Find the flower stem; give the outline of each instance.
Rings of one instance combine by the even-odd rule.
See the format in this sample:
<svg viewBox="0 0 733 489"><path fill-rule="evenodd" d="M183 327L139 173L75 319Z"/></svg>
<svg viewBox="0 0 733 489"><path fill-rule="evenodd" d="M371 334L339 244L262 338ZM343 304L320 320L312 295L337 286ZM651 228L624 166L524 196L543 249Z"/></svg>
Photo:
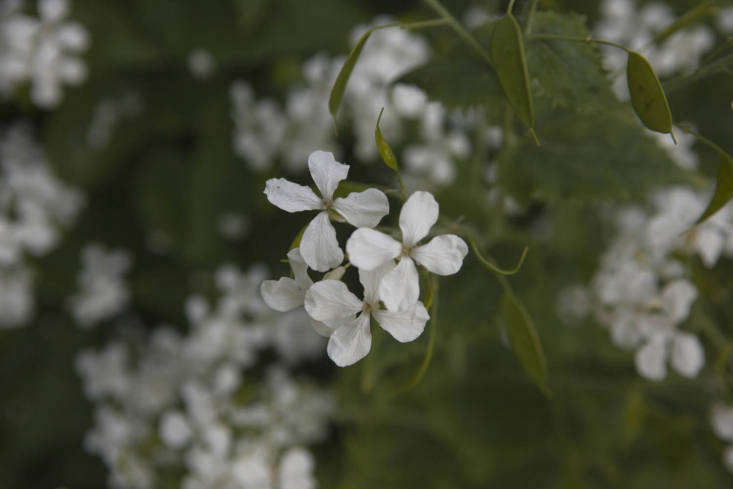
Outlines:
<svg viewBox="0 0 733 489"><path fill-rule="evenodd" d="M435 12L439 14L468 45L493 68L493 63L489 54L478 42L449 12L438 0L424 0L426 4L432 8Z"/></svg>

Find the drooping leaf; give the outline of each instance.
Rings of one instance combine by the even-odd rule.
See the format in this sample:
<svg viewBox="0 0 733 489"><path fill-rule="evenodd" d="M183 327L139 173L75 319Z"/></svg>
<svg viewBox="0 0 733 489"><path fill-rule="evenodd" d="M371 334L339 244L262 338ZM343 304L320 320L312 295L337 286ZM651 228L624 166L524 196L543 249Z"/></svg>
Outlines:
<svg viewBox="0 0 733 489"><path fill-rule="evenodd" d="M511 14L507 14L495 25L491 40L490 53L502 87L507 98L522 122L530 129L534 127L535 117L527 67L521 30L516 20Z"/></svg>
<svg viewBox="0 0 733 489"><path fill-rule="evenodd" d="M380 155L385 164L396 172L399 172L399 167L395 156L392 150L382 135L380 128L380 123L384 108L382 109L378 117L375 130L375 141Z"/></svg>
<svg viewBox="0 0 733 489"><path fill-rule="evenodd" d="M733 159L724 153L720 153L716 185L714 194L710 202L701 216L696 222L696 225L704 221L713 215L728 203L733 197Z"/></svg>
<svg viewBox="0 0 733 489"><path fill-rule="evenodd" d="M632 105L635 111L645 126L652 130L662 133L672 133L672 117L666 96L658 79L653 69L647 60L641 55L635 52L629 52L628 56L627 71L628 88L630 92Z"/></svg>
<svg viewBox="0 0 733 489"><path fill-rule="evenodd" d="M501 300L501 312L506 326L506 330L513 350L526 372L544 394L549 395L549 391L546 384L547 372L546 361L540 340L531 318L526 310L516 297L510 294L504 294Z"/></svg>

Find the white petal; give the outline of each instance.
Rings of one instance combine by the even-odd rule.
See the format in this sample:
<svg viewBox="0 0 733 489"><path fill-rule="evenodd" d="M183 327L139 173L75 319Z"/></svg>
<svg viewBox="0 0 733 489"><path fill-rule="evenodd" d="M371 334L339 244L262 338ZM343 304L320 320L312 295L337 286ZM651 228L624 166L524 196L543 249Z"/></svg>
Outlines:
<svg viewBox="0 0 733 489"><path fill-rule="evenodd" d="M672 345L671 362L674 369L681 375L688 378L696 377L699 372L705 364L705 353L702 345L697 337L691 334L685 333L680 333L675 335Z"/></svg>
<svg viewBox="0 0 733 489"><path fill-rule="evenodd" d="M419 296L419 280L417 271L414 263L411 259L406 257L401 259L397 266L382 279L379 288L379 294L381 299L389 310L393 311L410 309L417 301Z"/></svg>
<svg viewBox="0 0 733 489"><path fill-rule="evenodd" d="M364 269L359 269L359 280L364 288L364 302L373 306L377 306L379 301L379 286L384 276L390 272L395 268L395 264L391 260L383 264L373 270L368 271Z"/></svg>
<svg viewBox="0 0 733 489"><path fill-rule="evenodd" d="M353 364L363 358L369 353L371 347L370 314L362 314L358 317L350 320L341 325L331 336L327 346L327 351L328 355L334 362L337 366L344 367Z"/></svg>
<svg viewBox="0 0 733 489"><path fill-rule="evenodd" d="M371 188L361 192L353 192L344 198L339 198L334 201L333 208L346 219L346 221L356 227L373 227L377 225L385 215L389 214L389 204L386 196L381 190Z"/></svg>
<svg viewBox="0 0 733 489"><path fill-rule="evenodd" d="M696 287L689 281L685 279L678 279L665 286L662 292L662 303L663 307L675 324L685 320L689 315L691 307L698 295Z"/></svg>
<svg viewBox="0 0 733 489"><path fill-rule="evenodd" d="M322 202L309 187L294 183L282 178L277 179L269 179L266 183L266 187L264 192L270 202L274 205L290 213L307 210L318 210L322 208Z"/></svg>
<svg viewBox="0 0 733 489"><path fill-rule="evenodd" d="M468 252L468 248L464 240L457 236L452 234L436 236L425 245L413 249L410 255L413 259L422 265L430 271L439 275L449 275L457 273L460 269L464 259Z"/></svg>
<svg viewBox="0 0 733 489"><path fill-rule="evenodd" d="M335 230L330 222L327 212L320 212L308 225L302 236L299 249L301 255L309 267L314 270L321 272L325 272L340 265L344 257L343 252L340 248L337 239Z"/></svg>
<svg viewBox="0 0 733 489"><path fill-rule="evenodd" d="M335 330L334 328L323 322L315 320L309 317L310 322L316 333L322 336L327 338L331 336Z"/></svg>
<svg viewBox="0 0 733 489"><path fill-rule="evenodd" d="M305 291L314 283L307 273L307 269L308 267L301 255L299 248L293 248L287 255L289 264L293 273L295 280L301 288Z"/></svg>
<svg viewBox="0 0 733 489"><path fill-rule="evenodd" d="M305 295L305 308L310 317L317 321L327 322L352 316L362 309L362 303L354 294L349 291L347 287L343 282L334 280L325 280L316 283L309 289Z"/></svg>
<svg viewBox="0 0 733 489"><path fill-rule="evenodd" d="M315 151L308 157L308 165L311 175L323 198L328 200L332 199L334 193L339 183L347 177L349 165L342 164L336 161L332 153L323 151Z"/></svg>
<svg viewBox="0 0 733 489"><path fill-rule="evenodd" d="M381 265L399 256L402 250L402 244L386 234L379 232L369 228L360 228L353 232L346 244L346 249L349 256L349 261L359 269L372 270Z"/></svg>
<svg viewBox="0 0 733 489"><path fill-rule="evenodd" d="M439 206L430 192L418 191L411 195L402 207L399 220L399 224L403 235L403 243L407 246L412 246L418 242L427 235L430 229L437 221L439 213Z"/></svg>
<svg viewBox="0 0 733 489"><path fill-rule="evenodd" d="M288 277L283 277L278 280L267 280L262 283L260 290L265 303L272 309L281 312L289 311L303 305L305 294L305 290L300 287L296 281Z"/></svg>
<svg viewBox="0 0 733 489"><path fill-rule="evenodd" d="M663 380L666 376L666 359L667 355L665 341L652 340L636 352L635 358L635 362L638 373L643 377L650 380L659 381Z"/></svg>
<svg viewBox="0 0 733 489"><path fill-rule="evenodd" d="M421 302L417 302L414 306L404 311L391 311L379 310L372 312L375 318L381 327L392 335L398 342L409 342L414 340L421 335L429 318L428 312Z"/></svg>

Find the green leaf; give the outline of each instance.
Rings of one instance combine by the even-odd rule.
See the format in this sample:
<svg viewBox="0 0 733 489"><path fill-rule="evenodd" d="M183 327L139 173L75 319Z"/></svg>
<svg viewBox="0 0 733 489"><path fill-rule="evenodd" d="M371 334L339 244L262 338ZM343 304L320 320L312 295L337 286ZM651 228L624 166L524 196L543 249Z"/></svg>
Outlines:
<svg viewBox="0 0 733 489"><path fill-rule="evenodd" d="M508 100L522 122L530 129L534 128L535 117L527 67L521 30L517 22L511 14L507 14L495 24L490 47L490 53L502 87Z"/></svg>
<svg viewBox="0 0 733 489"><path fill-rule="evenodd" d="M382 135L380 128L380 123L383 112L383 107L380 111L376 125L375 132L375 141L380 155L385 164L399 174L399 167L395 156L392 150Z"/></svg>
<svg viewBox="0 0 733 489"><path fill-rule="evenodd" d="M553 40L539 39L528 36L526 50L528 69L532 75L531 84L537 118L540 122L545 113L552 112L559 108L574 112L583 113L600 112L608 106L616 104L616 98L612 91L608 76L604 69L598 48L593 44ZM533 31L545 34L586 38L592 35L585 26L585 18L579 15L559 14L552 12L537 12L533 18Z"/></svg>
<svg viewBox="0 0 733 489"><path fill-rule="evenodd" d="M540 340L531 318L526 310L516 297L510 294L503 294L501 301L502 316L505 322L508 336L514 352L526 372L544 394L549 397L550 392L546 385L547 369L546 361Z"/></svg>
<svg viewBox="0 0 733 489"><path fill-rule="evenodd" d="M429 62L404 75L399 81L403 83L416 85L427 93L431 99L441 102L449 109L458 108L463 109L482 105L494 117L499 117L502 113L504 94L496 72L492 69L460 40L452 39L447 47L433 55ZM488 46L495 22L482 26L472 32L473 37L483 46Z"/></svg>
<svg viewBox="0 0 733 489"><path fill-rule="evenodd" d="M375 26L368 30L363 34L347 57L342 67L332 88L329 100L329 110L334 120L334 122L349 79L359 57L366 43L372 32L386 26Z"/></svg>
<svg viewBox="0 0 733 489"><path fill-rule="evenodd" d="M299 247L302 237L308 225L309 224L305 224L301 229L295 237L291 243L289 247L289 251Z"/></svg>
<svg viewBox="0 0 733 489"><path fill-rule="evenodd" d="M540 149L526 139L514 147L505 147L499 155L499 183L516 197L526 202L530 199L539 199L546 202L571 201L579 203L638 198L660 185L689 182L691 178L676 165L652 137L640 128L628 106L619 104L601 113L580 114L557 111L540 126L543 134L543 145Z"/></svg>
<svg viewBox="0 0 733 489"><path fill-rule="evenodd" d="M636 113L647 128L662 133L672 133L672 118L667 99L660 83L654 71L648 61L641 55L635 52L629 52L628 56L627 71L628 87L630 92L632 105Z"/></svg>
<svg viewBox="0 0 733 489"><path fill-rule="evenodd" d="M714 194L709 204L701 216L695 223L698 224L706 220L727 204L733 197L733 159L726 154L720 152L720 157L718 167L716 186Z"/></svg>

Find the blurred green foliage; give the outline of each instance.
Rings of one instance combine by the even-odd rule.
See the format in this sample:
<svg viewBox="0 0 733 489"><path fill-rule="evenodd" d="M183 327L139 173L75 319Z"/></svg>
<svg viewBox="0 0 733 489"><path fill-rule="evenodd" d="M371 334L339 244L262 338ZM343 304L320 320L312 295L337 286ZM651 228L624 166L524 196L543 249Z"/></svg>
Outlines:
<svg viewBox="0 0 733 489"><path fill-rule="evenodd" d="M527 40L527 55L541 147L526 137L499 155L501 184L528 206L527 214L505 222L484 212L479 202L485 201L468 162L459 167L458 183L438 196L442 210L476 223L499 263L513 263L525 243L532 249L520 274L508 278L534 318L548 361L549 400L531 383L505 342L498 316L501 288L494 278L469 257L460 276L442 279L435 355L423 381L410 392L400 392L422 362L429 335L407 345L382 337L365 363L339 372L325 360L319 371L334 378L341 407L331 438L317 448L318 472L324 488L652 488L729 487L732 480L719 463L721 447L706 424L710 395L704 384L672 376L658 385L642 381L634 371L631 356L611 345L605 330L589 321L572 328L561 323L554 310L555 293L566 285L590 279L612 229L596 217L602 204L636 200L660 184L690 181L639 127L628 104L619 104L612 95L595 47L583 44ZM212 292L212 272L220 263L233 262L243 268L259 260L282 272L281 256L303 221L265 204L261 191L268 175L254 174L232 152L229 87L238 77L252 82L258 93L282 100L288 88L300 78L299 64L317 52L347 54L351 28L386 12L410 20L433 17L419 2L321 0L121 1L74 0L73 15L91 31L93 43L87 58L91 77L82 87L66 90L66 99L59 109L46 113L26 105L8 104L0 109L3 123L22 116L32 119L58 175L87 192L87 208L60 248L39 265L39 314L28 328L0 333L0 488L95 489L106 485L102 462L84 453L81 440L92 419L73 366L75 352L120 333L117 325L81 333L60 307L74 286L79 250L89 239L131 249L137 259L131 285L141 325L184 324L182 304L191 291ZM480 106L501 123L506 109L498 79L446 29L426 32L437 55L431 63L404 77L450 107ZM730 79L718 74L669 93L674 119L689 121L731 153ZM120 123L107 146L97 150L82 143L99 99L120 97L130 91L139 92L145 104L144 120ZM540 7L559 11L536 15L533 32L586 36L596 14L596 1L540 1ZM733 329L731 262L724 262L714 274L695 262L700 288L720 291L706 313ZM217 230L218 216L230 210L251 216L252 235L240 245L223 240ZM218 70L205 82L190 77L186 57L197 46L209 50L217 60ZM160 257L145 246L153 229L170 238L170 252ZM356 181L385 181L385 166L353 169ZM703 171L714 176L716 159L713 152L701 148ZM461 12L471 1L444 2L452 12ZM532 230L540 222L556 230L551 237ZM366 393L361 388L365 374L374 378L374 387ZM672 3L679 14L695 2L680 0ZM515 10L522 22L529 2L519 2ZM498 12L504 2L481 2ZM475 33L481 42L489 39L489 29Z"/></svg>

